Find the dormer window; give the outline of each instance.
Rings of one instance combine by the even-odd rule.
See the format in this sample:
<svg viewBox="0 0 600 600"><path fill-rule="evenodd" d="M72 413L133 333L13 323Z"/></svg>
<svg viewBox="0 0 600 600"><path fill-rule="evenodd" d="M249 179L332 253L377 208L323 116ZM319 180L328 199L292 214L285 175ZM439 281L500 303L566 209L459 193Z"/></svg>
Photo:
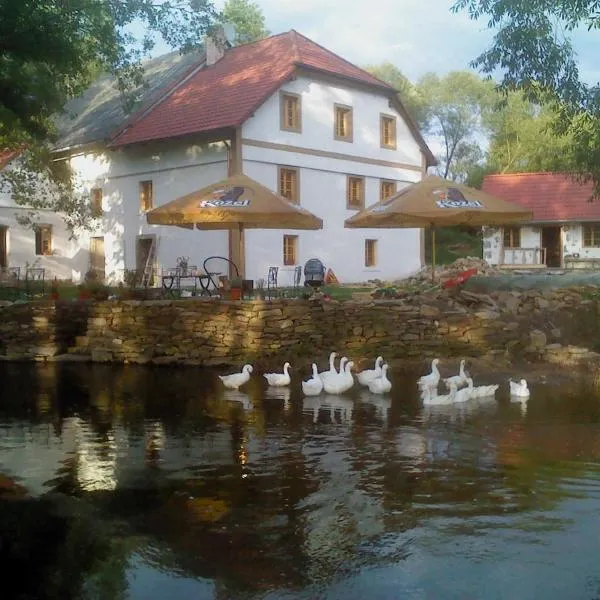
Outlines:
<svg viewBox="0 0 600 600"><path fill-rule="evenodd" d="M281 130L296 132L301 133L301 98L299 95L285 92L281 94L280 99L281 122L280 126Z"/></svg>

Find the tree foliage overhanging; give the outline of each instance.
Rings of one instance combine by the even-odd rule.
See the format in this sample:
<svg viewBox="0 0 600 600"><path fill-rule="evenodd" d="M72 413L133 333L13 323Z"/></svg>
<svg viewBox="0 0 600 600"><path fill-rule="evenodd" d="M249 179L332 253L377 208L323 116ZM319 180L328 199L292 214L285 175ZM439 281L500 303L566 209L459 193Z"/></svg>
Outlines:
<svg viewBox="0 0 600 600"><path fill-rule="evenodd" d="M473 19L488 18L488 28L496 30L492 46L473 61L473 65L488 74L500 69L503 73L502 85L505 91L521 90L529 100L541 105L551 103L554 116L550 125L559 136L569 140L568 150L571 156L570 170L582 180L593 181L596 196L600 195L600 86L586 84L581 78L570 36L576 29L583 26L591 30L600 29L600 14L597 0L474 0L456 0L453 11L466 10Z"/></svg>
<svg viewBox="0 0 600 600"><path fill-rule="evenodd" d="M148 54L159 36L170 46L186 51L196 47L218 16L210 0L59 0L0 0L0 150L25 149L20 158L20 168L3 171L1 184L4 189L10 189L17 203L31 206L35 210L43 208L65 212L67 225L72 229L86 224L91 216L85 201L74 193L72 178L65 167L52 163L49 148L56 135L53 117L63 109L68 100L82 92L100 72L106 71L115 75L126 108L131 105L130 92L143 83L142 58ZM49 189L35 193L42 180L47 180ZM133 35L134 27L144 33Z"/></svg>

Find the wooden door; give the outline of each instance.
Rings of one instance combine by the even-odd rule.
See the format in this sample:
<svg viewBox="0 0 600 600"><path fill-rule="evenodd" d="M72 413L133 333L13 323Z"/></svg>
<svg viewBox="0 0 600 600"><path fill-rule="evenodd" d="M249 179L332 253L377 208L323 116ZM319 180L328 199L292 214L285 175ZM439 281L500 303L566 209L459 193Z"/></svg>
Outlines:
<svg viewBox="0 0 600 600"><path fill-rule="evenodd" d="M92 237L90 240L90 267L100 280L104 280L105 276L105 262L104 237Z"/></svg>

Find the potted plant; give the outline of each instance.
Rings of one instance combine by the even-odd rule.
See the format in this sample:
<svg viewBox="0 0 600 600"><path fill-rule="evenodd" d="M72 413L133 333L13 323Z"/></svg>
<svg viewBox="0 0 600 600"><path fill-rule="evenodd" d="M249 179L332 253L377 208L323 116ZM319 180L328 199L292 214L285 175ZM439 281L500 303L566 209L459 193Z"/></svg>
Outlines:
<svg viewBox="0 0 600 600"><path fill-rule="evenodd" d="M229 281L229 288L230 286L229 294L231 300L240 300L242 296L242 283L243 281L241 277L232 277Z"/></svg>

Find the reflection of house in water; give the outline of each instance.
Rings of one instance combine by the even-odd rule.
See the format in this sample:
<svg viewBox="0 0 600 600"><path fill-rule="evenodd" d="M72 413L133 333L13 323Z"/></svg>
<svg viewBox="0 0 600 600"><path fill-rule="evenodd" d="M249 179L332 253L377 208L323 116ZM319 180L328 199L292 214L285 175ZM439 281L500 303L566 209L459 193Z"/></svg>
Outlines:
<svg viewBox="0 0 600 600"><path fill-rule="evenodd" d="M353 406L353 401L343 396L329 394L320 396L306 397L303 398L303 406L302 413L311 415L314 423L317 423L320 415L325 415L326 422L333 423L349 424L352 420Z"/></svg>

